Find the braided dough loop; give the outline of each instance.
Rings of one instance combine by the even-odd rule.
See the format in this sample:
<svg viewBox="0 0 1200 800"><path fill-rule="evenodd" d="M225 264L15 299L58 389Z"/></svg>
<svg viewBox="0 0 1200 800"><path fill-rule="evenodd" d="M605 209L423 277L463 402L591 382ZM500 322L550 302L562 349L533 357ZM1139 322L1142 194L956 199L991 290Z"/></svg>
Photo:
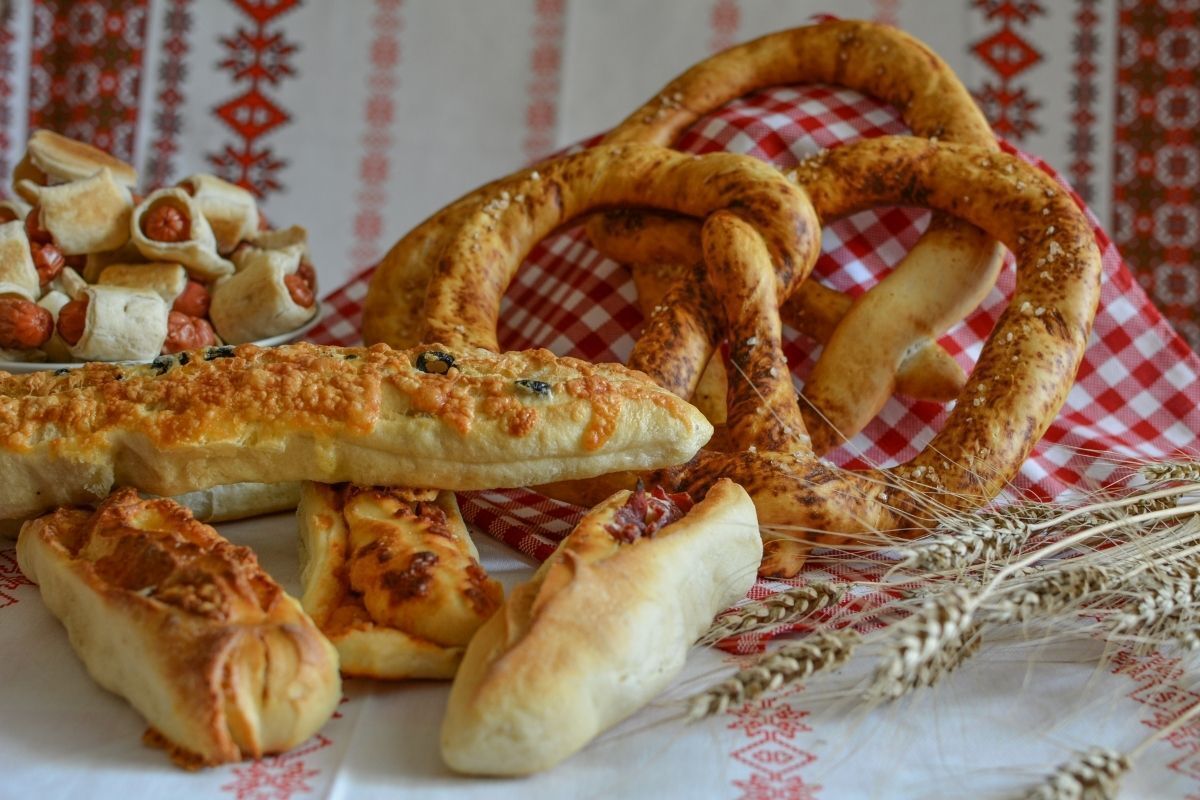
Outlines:
<svg viewBox="0 0 1200 800"><path fill-rule="evenodd" d="M805 455L754 452L718 453L703 451L691 463L648 476L676 490L699 491L723 476L742 484L755 500L761 524L828 533L805 538L818 542L836 541L841 534L881 530L912 531L930 520L935 507L958 509L981 505L995 496L1020 467L1064 403L1082 358L1099 299L1102 264L1089 224L1072 199L1049 178L1014 157L967 146L932 142L911 137L880 137L825 151L803 162L796 171L799 182L807 187L823 222L881 204L922 206L954 214L984 229L1015 252L1017 264L1015 293L983 347L975 368L941 431L911 461L892 468L855 472L838 470Z"/></svg>
<svg viewBox="0 0 1200 800"><path fill-rule="evenodd" d="M915 135L974 144L996 150L995 138L970 95L945 62L921 42L894 28L858 21L833 21L771 34L720 53L686 70L612 131L605 142L649 142L667 146L700 117L751 91L783 84L826 83L854 89L896 106ZM886 286L863 296L846 312L804 387L807 400L824 414L805 413L818 454L862 429L893 393L897 371L914 372L919 364L934 363L939 372L913 387L919 395L932 390L945 397L939 382L962 377L933 351L936 339L978 305L994 283L1001 266L1001 249L975 229L960 222L937 221L885 280ZM929 295L931 286L939 287L942 303L924 302L925 314L919 319L904 314L889 296ZM646 365L637 351L629 364L641 370ZM885 338L879 338L882 317L890 319ZM854 374L841 373L851 363Z"/></svg>

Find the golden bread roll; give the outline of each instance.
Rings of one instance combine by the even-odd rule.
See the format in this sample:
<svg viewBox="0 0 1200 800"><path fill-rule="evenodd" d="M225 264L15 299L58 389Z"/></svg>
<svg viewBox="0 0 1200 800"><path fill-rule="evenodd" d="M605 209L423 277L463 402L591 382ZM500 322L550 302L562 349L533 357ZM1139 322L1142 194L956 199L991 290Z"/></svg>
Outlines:
<svg viewBox="0 0 1200 800"><path fill-rule="evenodd" d="M343 674L379 678L452 678L471 636L499 606L503 595L499 583L487 577L451 492L382 487L305 483L298 512L301 542L302 605L339 650Z"/></svg>
<svg viewBox="0 0 1200 800"><path fill-rule="evenodd" d="M435 345L398 351L381 344L370 348L339 348L301 344L269 349L252 346L210 348L157 359L147 366L92 364L68 372L0 376L0 519L27 517L49 508L102 498L116 485L128 485L164 497L231 483L309 480L464 490L519 486L676 464L689 460L713 432L696 409L637 373L617 365L593 365L540 350L502 354L469 348L448 352Z"/></svg>
<svg viewBox="0 0 1200 800"><path fill-rule="evenodd" d="M550 768L585 746L591 739L645 705L677 676L691 647L717 613L743 597L753 583L762 551L754 505L742 487L723 479L682 518L667 494L618 492L587 515L528 583L519 586L471 641L453 685L440 736L444 762L457 772L490 775L522 775Z"/></svg>
<svg viewBox="0 0 1200 800"><path fill-rule="evenodd" d="M19 567L37 585L49 610L63 622L75 650L96 682L132 704L150 722L152 739L161 740L184 766L205 766L283 751L310 738L333 713L341 697L336 652L300 608L259 566L251 550L230 544L170 499L141 500L133 489L122 489L103 502L97 510L61 509L24 525L17 546Z"/></svg>

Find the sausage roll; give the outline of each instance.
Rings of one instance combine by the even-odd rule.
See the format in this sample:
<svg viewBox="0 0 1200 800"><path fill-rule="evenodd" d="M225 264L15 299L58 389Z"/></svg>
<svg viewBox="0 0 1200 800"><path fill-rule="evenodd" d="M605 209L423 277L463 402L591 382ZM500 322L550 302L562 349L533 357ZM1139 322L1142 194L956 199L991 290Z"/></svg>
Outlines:
<svg viewBox="0 0 1200 800"><path fill-rule="evenodd" d="M153 293L113 286L87 286L75 302L86 303L85 323L78 339L74 343L62 328L62 309L60 309L58 330L67 343L69 351L76 360L99 361L147 360L158 356L167 337L168 307L159 296Z"/></svg>
<svg viewBox="0 0 1200 800"><path fill-rule="evenodd" d="M47 232L56 248L65 256L117 249L129 240L133 200L130 190L115 180L111 171L104 167L89 177L58 185L26 187L34 205L30 213L37 215L36 226Z"/></svg>
<svg viewBox="0 0 1200 800"><path fill-rule="evenodd" d="M122 186L132 189L136 187L137 175L132 166L99 149L48 130L36 130L29 139L25 155L15 168L12 177L14 187L20 195L31 202L37 202L30 189L34 186L43 186L80 180L90 177L102 169L108 169L115 181Z"/></svg>
<svg viewBox="0 0 1200 800"><path fill-rule="evenodd" d="M57 363L70 363L73 359L69 347L55 329L49 340L44 343L41 348L50 362ZM63 306L67 305L72 300L66 293L52 288L38 301L38 305L45 309L51 314L53 322L57 324L58 316Z"/></svg>
<svg viewBox="0 0 1200 800"><path fill-rule="evenodd" d="M300 272L301 255L293 249L263 249L251 248L238 256L239 269L237 273L219 282L213 290L210 316L217 332L225 341L236 344L258 340L295 330L317 314L317 306L311 285Z"/></svg>
<svg viewBox="0 0 1200 800"><path fill-rule="evenodd" d="M753 502L741 487L722 478L690 512L687 496L621 491L591 511L528 582L516 588L500 610L472 638L453 684L441 735L442 756L451 769L468 774L522 775L550 768L585 746L591 739L648 703L680 673L688 651L716 614L744 596L754 582L762 549Z"/></svg>
<svg viewBox="0 0 1200 800"><path fill-rule="evenodd" d="M148 260L180 263L194 276L202 280L212 280L233 273L234 265L219 255L213 231L196 202L182 188L159 189L149 195L134 209L131 238L142 255Z"/></svg>
<svg viewBox="0 0 1200 800"><path fill-rule="evenodd" d="M187 273L181 264L157 262L141 264L115 264L105 267L98 277L98 285L116 286L150 292L159 295L167 306L171 306L187 287L188 279Z"/></svg>
<svg viewBox="0 0 1200 800"><path fill-rule="evenodd" d="M343 675L393 679L452 677L472 635L499 606L503 595L499 583L489 578L478 560L478 554L462 519L452 492L304 483L299 510L302 605L339 651Z"/></svg>
<svg viewBox="0 0 1200 800"><path fill-rule="evenodd" d="M285 228L257 232L246 239L243 245L232 257L239 270L245 265L243 259L258 250L277 251L298 255L301 263L309 263L311 259L308 243L307 230L301 226L295 225Z"/></svg>
<svg viewBox="0 0 1200 800"><path fill-rule="evenodd" d="M19 296L31 301L36 301L41 295L40 279L31 254L30 244L22 221L11 221L0 225L0 296L9 295Z"/></svg>
<svg viewBox="0 0 1200 800"><path fill-rule="evenodd" d="M5 223L13 221L17 221L24 222L25 218L31 209L30 205L19 198L9 198L11 199L0 200L0 223Z"/></svg>
<svg viewBox="0 0 1200 800"><path fill-rule="evenodd" d="M340 348L300 344L277 348L221 347L162 357L145 366L90 364L67 373L0 376L0 519L29 516L45 509L104 497L114 485L129 485L165 497L225 484L306 480L461 490L522 486L620 471L659 468L688 461L712 434L711 425L690 405L633 370L610 364L594 365L541 350L499 354L471 348L451 352L432 345L397 351L384 346ZM114 287L93 287L90 292L128 292Z"/></svg>
<svg viewBox="0 0 1200 800"><path fill-rule="evenodd" d="M98 281L100 275L106 267L116 264L125 264L150 263L147 259L143 256L131 239L115 250L87 254L82 274L88 283L94 283Z"/></svg>
<svg viewBox="0 0 1200 800"><path fill-rule="evenodd" d="M260 216L254 196L244 188L208 174L196 174L182 180L176 185L189 194L211 227L215 237L218 253L230 253L241 242L253 236L259 230Z"/></svg>
<svg viewBox="0 0 1200 800"><path fill-rule="evenodd" d="M336 652L292 598L260 568L251 550L232 545L170 499L141 500L133 489L121 489L94 510L62 509L24 525L17 543L18 562L24 574L37 583L47 608L63 622L73 646L96 683L126 699L151 725L150 740L163 744L185 766L205 766L283 751L309 738L330 718L341 696Z"/></svg>

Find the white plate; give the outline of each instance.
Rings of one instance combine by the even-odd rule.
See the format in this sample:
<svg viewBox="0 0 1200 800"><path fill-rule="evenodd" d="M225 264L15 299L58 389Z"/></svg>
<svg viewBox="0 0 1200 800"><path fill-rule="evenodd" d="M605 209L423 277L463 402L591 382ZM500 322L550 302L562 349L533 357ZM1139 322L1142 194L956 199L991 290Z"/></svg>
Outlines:
<svg viewBox="0 0 1200 800"><path fill-rule="evenodd" d="M324 313L323 305L318 301L316 312L312 318L299 328L280 334L250 343L258 346L271 347L287 343L298 339L311 330L322 320ZM40 371L77 368L83 366L84 362L57 363L51 362L21 362L9 361L0 359L0 371L16 374L22 374ZM150 363L150 360L134 362L121 362L124 363Z"/></svg>

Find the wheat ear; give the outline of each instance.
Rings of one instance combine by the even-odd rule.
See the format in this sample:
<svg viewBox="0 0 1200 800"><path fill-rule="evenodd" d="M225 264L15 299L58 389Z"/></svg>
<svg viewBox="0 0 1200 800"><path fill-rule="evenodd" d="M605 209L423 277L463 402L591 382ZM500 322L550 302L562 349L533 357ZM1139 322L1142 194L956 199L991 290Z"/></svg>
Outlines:
<svg viewBox="0 0 1200 800"><path fill-rule="evenodd" d="M771 595L761 600L745 604L716 619L711 627L699 640L699 644L713 644L725 638L779 625L840 602L846 591L846 587L826 582L815 582L799 587L794 587Z"/></svg>
<svg viewBox="0 0 1200 800"><path fill-rule="evenodd" d="M995 601L984 605L979 617L988 623L999 624L1028 621L1032 619L1057 614L1096 593L1113 588L1118 582L1118 578L1111 570L1098 566L1056 568L1045 572L1014 590L1003 594Z"/></svg>
<svg viewBox="0 0 1200 800"><path fill-rule="evenodd" d="M936 571L944 571L969 566L980 561L992 561L1004 559L1020 551L1032 532L1028 524L1014 517L996 514L988 514L972 517L965 517L945 525L949 532L936 534L899 551L903 568Z"/></svg>
<svg viewBox="0 0 1200 800"><path fill-rule="evenodd" d="M857 632L848 628L841 630L817 633L802 640L787 644L766 654L757 661L716 686L689 699L687 721L697 721L715 715L754 699L765 693L799 681L819 672L836 669L849 659L861 640Z"/></svg>
<svg viewBox="0 0 1200 800"><path fill-rule="evenodd" d="M1059 766L1045 781L1025 794L1026 800L1115 800L1123 777L1131 768L1129 757L1106 748L1092 747Z"/></svg>

